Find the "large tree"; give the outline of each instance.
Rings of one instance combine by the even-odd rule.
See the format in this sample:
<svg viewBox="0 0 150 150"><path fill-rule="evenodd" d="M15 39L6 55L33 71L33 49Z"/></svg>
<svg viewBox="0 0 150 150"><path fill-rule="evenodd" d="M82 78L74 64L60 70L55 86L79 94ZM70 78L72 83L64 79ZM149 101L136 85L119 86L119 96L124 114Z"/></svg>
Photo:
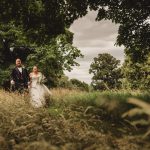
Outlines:
<svg viewBox="0 0 150 150"><path fill-rule="evenodd" d="M29 69L33 69L31 68L30 67L34 65L38 65L40 70L45 74L49 82L50 86L57 86L58 81L61 76L64 75L64 70L72 71L72 66L76 66L80 65L74 60L78 57L82 57L83 56L80 52L76 47L72 46L72 41L73 37L69 35L72 33L67 33L69 34L62 34L51 40L49 44L42 45L36 49L35 53L34 53L30 55L29 56L27 60L28 60L28 66L30 66Z"/></svg>
<svg viewBox="0 0 150 150"><path fill-rule="evenodd" d="M150 26L148 20L150 16L150 2L147 0L81 0L83 1L75 0L32 0L34 1L26 0L22 1L14 0L13 1L7 0L1 0L0 5L0 23L7 23L13 21L16 26L21 26L25 32L24 32L31 40L40 42L44 43L49 40L49 37L65 32L65 27L70 27L74 20L87 14L88 9L98 11L98 14L96 20L99 21L105 19L111 20L116 23L120 24L118 32L117 43L119 45L123 45L128 49L127 53L133 54L131 53L139 53L139 59L144 57L145 54L149 51L150 41Z"/></svg>
<svg viewBox="0 0 150 150"><path fill-rule="evenodd" d="M122 69L121 69L124 76L125 83L124 81L123 86L124 88L137 89L147 89L147 91L150 87L150 55L147 55L147 59L143 62L133 62L131 58L128 56L125 57L125 60L123 64Z"/></svg>
<svg viewBox="0 0 150 150"><path fill-rule="evenodd" d="M92 62L89 72L93 74L92 81L92 86L93 86L95 90L102 90L115 89L119 88L121 84L120 80L122 76L121 71L120 67L119 69L120 61L121 60L118 60L111 55L107 53L103 53L105 54L99 54L98 57L96 57L94 58L94 62Z"/></svg>
<svg viewBox="0 0 150 150"><path fill-rule="evenodd" d="M87 6L85 6L81 7L81 3L85 4L82 2L76 2L72 4L68 1L64 0L24 0L12 0L14 1L6 0L1 0L0 3L0 23L3 24L7 24L11 22L13 22L14 26L22 28L22 30L27 37L28 37L30 41L44 44L49 41L50 38L56 36L61 33L65 33L65 28L69 28L71 24L72 24L74 20L86 14L87 12Z"/></svg>
<svg viewBox="0 0 150 150"><path fill-rule="evenodd" d="M47 77L49 81L53 81L52 85L56 85L55 82L62 75L64 70L69 70L70 72L72 66L79 64L75 62L75 58L82 56L80 52L76 47L72 46L73 38L73 33L69 32L65 27L69 27L73 20L66 14L64 14L66 7L63 1L55 0L48 1L46 0L32 0L34 1L27 0L21 1L15 0L11 1L7 0L2 0L0 3L0 59L1 57L0 66L1 71L0 76L2 77L0 81L2 85L4 77L8 78L9 74L9 70L14 62L15 57L18 57L18 55L12 58L12 54L9 49L13 50L19 47L31 48L34 49L34 53L28 56L29 53L21 53L25 56L19 56L19 57L23 57L25 61L28 55L27 63L29 67L37 64Z"/></svg>

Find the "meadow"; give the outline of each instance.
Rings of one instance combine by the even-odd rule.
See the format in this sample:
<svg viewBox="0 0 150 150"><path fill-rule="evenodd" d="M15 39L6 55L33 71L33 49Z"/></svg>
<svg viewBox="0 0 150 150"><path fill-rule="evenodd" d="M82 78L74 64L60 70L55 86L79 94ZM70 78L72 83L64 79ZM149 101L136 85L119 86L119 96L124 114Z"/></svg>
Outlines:
<svg viewBox="0 0 150 150"><path fill-rule="evenodd" d="M94 92L84 92L75 90L59 89L53 89L51 98L47 102L47 106L44 108L40 108L36 109L30 106L29 101L29 95L19 95L15 93L11 93L1 90L0 93L0 150L84 150L142 150L149 150L150 146L149 142L150 108L149 102L150 98L149 92L134 91L116 91Z"/></svg>

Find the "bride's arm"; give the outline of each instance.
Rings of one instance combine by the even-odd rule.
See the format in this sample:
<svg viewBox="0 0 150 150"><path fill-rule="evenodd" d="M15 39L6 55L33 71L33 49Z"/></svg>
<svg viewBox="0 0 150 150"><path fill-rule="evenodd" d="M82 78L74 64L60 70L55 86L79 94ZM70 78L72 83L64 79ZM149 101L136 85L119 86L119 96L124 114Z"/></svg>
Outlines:
<svg viewBox="0 0 150 150"><path fill-rule="evenodd" d="M40 83L44 83L46 81L46 77L40 72L40 77L39 81Z"/></svg>
<svg viewBox="0 0 150 150"><path fill-rule="evenodd" d="M32 77L32 73L30 73L29 76L28 88L31 88L31 84L32 80L31 81Z"/></svg>

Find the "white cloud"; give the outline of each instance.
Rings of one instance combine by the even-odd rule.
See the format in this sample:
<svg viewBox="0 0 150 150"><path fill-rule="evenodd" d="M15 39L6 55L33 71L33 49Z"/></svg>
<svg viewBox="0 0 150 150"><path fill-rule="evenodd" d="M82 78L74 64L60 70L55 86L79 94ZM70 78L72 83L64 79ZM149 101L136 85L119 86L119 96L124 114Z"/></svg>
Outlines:
<svg viewBox="0 0 150 150"><path fill-rule="evenodd" d="M91 62L92 62L94 57L96 57L100 53L109 53L115 57L123 62L124 56L124 55L123 51L124 47L115 47L114 44L115 44L118 30L118 25L113 24L111 21L107 21L101 20L103 21L97 22L95 20L96 16L96 12L91 12L83 18L76 20L70 29L74 34L74 46L78 47L81 51L84 56L84 58L78 58L77 61L80 65L79 67L74 67L74 69L70 72L65 72L69 77L70 78L76 78L80 80L85 82L90 83L92 75L89 74L89 70Z"/></svg>

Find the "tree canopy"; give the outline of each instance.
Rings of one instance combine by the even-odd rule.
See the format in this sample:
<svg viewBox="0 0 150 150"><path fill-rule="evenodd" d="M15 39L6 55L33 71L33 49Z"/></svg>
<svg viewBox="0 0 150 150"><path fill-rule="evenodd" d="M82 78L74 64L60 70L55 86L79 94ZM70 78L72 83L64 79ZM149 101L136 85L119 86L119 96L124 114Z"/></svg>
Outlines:
<svg viewBox="0 0 150 150"><path fill-rule="evenodd" d="M71 79L70 81L74 88L79 90L86 91L88 92L89 90L89 85L88 84L77 79Z"/></svg>
<svg viewBox="0 0 150 150"><path fill-rule="evenodd" d="M99 54L97 58L96 56L94 59L94 62L92 62L89 72L93 74L92 81L92 86L97 90L101 90L116 89L120 87L120 83L122 83L118 80L122 78L121 69L119 68L120 62L120 60L118 60L109 54L105 53L103 54Z"/></svg>
<svg viewBox="0 0 150 150"><path fill-rule="evenodd" d="M56 81L62 75L64 70L70 71L72 66L79 65L75 60L78 57L82 57L81 52L76 47L72 46L73 38L73 34L66 28L69 27L73 21L69 15L65 14L67 5L62 1L50 0L52 1L42 0L34 0L32 1L28 0L22 1L14 0L13 2L8 0L2 0L0 3L0 57L2 58L0 64L1 68L0 69L5 70L6 74L7 74L6 79L9 76L8 71L11 67L12 63L14 63L14 59L10 53L10 48L15 49L13 48L20 47L25 47L34 49L34 53L31 54L27 57L24 52L24 58L28 60L26 62L30 70L32 65L38 65L43 73L46 75L49 81L53 81L52 85L55 85L54 81ZM5 74L1 72L1 76L5 76Z"/></svg>
<svg viewBox="0 0 150 150"><path fill-rule="evenodd" d="M117 45L123 45L127 48L131 49L132 51L135 46L140 48L139 53L142 48L145 52L149 50L150 43L149 39L150 31L150 26L148 21L147 21L150 16L150 2L146 0L86 0L81 0L83 1L75 0L32 0L34 1L26 0L22 1L14 0L13 1L7 0L1 0L0 5L0 23L9 23L12 21L17 27L20 26L23 28L24 33L32 40L45 43L51 36L65 32L65 28L70 26L74 21L80 17L84 16L88 13L88 9L98 11L96 20L99 21L105 19L111 20L116 23L120 24L117 41Z"/></svg>
<svg viewBox="0 0 150 150"><path fill-rule="evenodd" d="M131 58L128 56L125 57L125 60L122 67L121 68L122 72L124 76L124 79L127 81L124 83L125 88L136 89L149 89L150 85L150 55L148 56L147 57L146 61L140 63L138 62L133 62Z"/></svg>
<svg viewBox="0 0 150 150"><path fill-rule="evenodd" d="M0 3L0 58L2 58L0 63L1 69L5 69L9 67L12 63L11 57L9 57L9 53L10 47L21 46L25 46L30 47L35 49L35 53L34 62L30 59L34 55L30 55L28 59L30 65L36 62L35 61L39 60L39 54L41 61L39 65L48 63L52 64L53 63L58 65L58 59L60 59L59 65L63 65L56 71L56 67L53 72L57 72L58 75L64 69L71 70L71 66L78 64L74 60L81 55L80 51L76 48L72 46L73 34L67 30L75 20L86 15L88 11L93 10L98 12L96 19L96 21L104 20L111 20L115 23L119 25L118 35L116 43L118 45L124 45L126 49L125 52L126 54L134 64L137 63L145 63L147 60L147 56L149 56L150 44L150 25L149 21L150 15L150 2L147 0L81 0L23 0L12 0L14 1L6 0L1 0ZM64 42L62 47L57 50L58 46L57 40L62 34L65 38L64 37L62 41ZM39 50L41 48L43 52Z"/></svg>

